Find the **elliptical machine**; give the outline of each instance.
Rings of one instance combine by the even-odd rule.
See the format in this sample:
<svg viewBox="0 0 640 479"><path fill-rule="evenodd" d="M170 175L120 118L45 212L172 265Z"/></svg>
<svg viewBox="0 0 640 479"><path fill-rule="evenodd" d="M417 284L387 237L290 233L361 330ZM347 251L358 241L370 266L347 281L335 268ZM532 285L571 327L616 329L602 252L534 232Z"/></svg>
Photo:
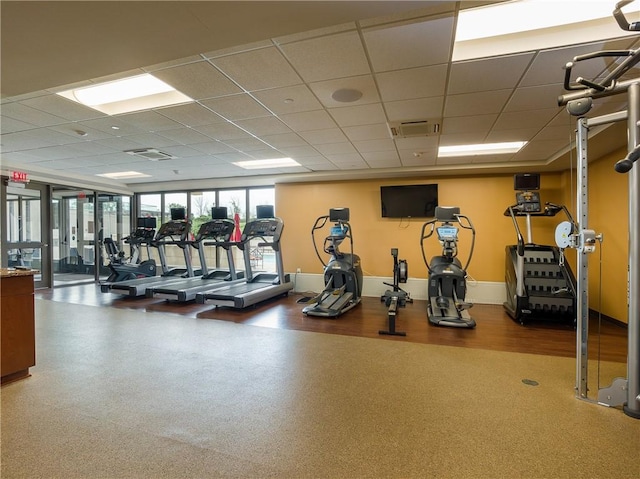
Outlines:
<svg viewBox="0 0 640 479"><path fill-rule="evenodd" d="M108 267L110 271L110 275L106 280L107 283L119 282L137 278L157 276L157 270L156 261L150 256L149 246L155 235L156 221L156 217L139 217L137 220L137 226L135 231L128 237L124 239L124 242L130 245L131 253L129 259L125 259L123 251L120 251L117 245L112 238L105 238L103 242L106 253L109 259ZM147 256L147 260L140 261L140 250L142 245L146 246Z"/></svg>
<svg viewBox="0 0 640 479"><path fill-rule="evenodd" d="M427 312L429 322L436 325L463 328L474 328L477 324L470 316L468 310L473 304L465 301L467 269L472 257L475 241L475 230L471 221L468 217L461 215L459 207L435 207L435 218L425 223L422 228L421 237L421 244L422 256L429 273L428 282L428 299ZM470 230L472 234L472 240L468 258L464 267L457 257L458 253L457 245L459 228L455 224L464 229ZM433 257L430 263L426 258L424 242L433 235L435 230L439 241L443 248L442 255ZM442 224L436 227L436 223Z"/></svg>
<svg viewBox="0 0 640 479"><path fill-rule="evenodd" d="M312 304L305 307L302 312L306 315L335 318L356 306L361 300L363 276L359 257L353 253L353 241L349 219L349 208L335 208L330 210L329 215L317 218L311 232L315 251L324 267L324 276L325 288L320 294L308 301ZM331 256L329 262L325 263L318 250L315 235L316 231L324 227L328 221L333 222L329 235L324 239L323 251ZM351 253L343 253L339 251L339 246L345 239L349 240Z"/></svg>

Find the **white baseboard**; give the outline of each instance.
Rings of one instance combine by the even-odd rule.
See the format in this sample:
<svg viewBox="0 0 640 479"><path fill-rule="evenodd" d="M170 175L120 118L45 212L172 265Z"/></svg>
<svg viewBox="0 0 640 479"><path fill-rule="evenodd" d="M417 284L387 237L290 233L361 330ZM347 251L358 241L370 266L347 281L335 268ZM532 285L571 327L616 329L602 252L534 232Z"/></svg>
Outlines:
<svg viewBox="0 0 640 479"><path fill-rule="evenodd" d="M506 299L506 290L504 282L486 282L468 280L466 300L471 303L484 304L502 304ZM318 293L324 289L323 274L289 273L295 285L294 291L298 293L313 292ZM392 288L383 283L393 283L393 278L386 277L364 276L363 297L378 297L384 295L385 291ZM417 278L409 278L407 282L400 284L401 288L409 293L412 298L418 300L427 300L427 279Z"/></svg>

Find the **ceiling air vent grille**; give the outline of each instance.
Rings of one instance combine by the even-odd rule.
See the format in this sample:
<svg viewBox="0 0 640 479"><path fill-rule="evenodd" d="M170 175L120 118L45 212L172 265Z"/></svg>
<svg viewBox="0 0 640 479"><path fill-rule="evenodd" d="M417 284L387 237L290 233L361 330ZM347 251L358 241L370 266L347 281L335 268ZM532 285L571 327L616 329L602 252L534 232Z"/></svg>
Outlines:
<svg viewBox="0 0 640 479"><path fill-rule="evenodd" d="M392 122L387 123L392 138L398 138L421 137L439 135L440 133L440 120L425 119L421 120L416 120Z"/></svg>
<svg viewBox="0 0 640 479"><path fill-rule="evenodd" d="M152 161L160 161L169 160L174 158L174 156L163 152L157 149L151 148L145 148L141 149L126 150L125 152L131 155L140 157Z"/></svg>

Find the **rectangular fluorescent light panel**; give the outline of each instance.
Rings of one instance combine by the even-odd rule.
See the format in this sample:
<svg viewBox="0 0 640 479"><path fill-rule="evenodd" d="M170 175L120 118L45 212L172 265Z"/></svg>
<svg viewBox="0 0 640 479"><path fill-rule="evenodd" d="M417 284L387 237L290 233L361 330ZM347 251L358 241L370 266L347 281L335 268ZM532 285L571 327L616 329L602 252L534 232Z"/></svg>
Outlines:
<svg viewBox="0 0 640 479"><path fill-rule="evenodd" d="M195 101L149 73L137 76L76 89L59 92L58 95L110 115L118 114Z"/></svg>
<svg viewBox="0 0 640 479"><path fill-rule="evenodd" d="M300 164L294 160L290 158L278 158L276 159L254 160L235 162L233 164L242 168L247 169L255 169L274 168L291 167L300 166Z"/></svg>
<svg viewBox="0 0 640 479"><path fill-rule="evenodd" d="M476 156L480 155L503 154L516 153L528 142L524 141L518 141L516 142L493 143L483 144L473 144L463 145L443 146L439 147L438 153L438 157Z"/></svg>
<svg viewBox="0 0 640 479"><path fill-rule="evenodd" d="M616 2L601 1L549 0L516 0L475 8L461 10L458 17L453 56L453 61L458 61L491 56L509 54L540 49L587 43L626 36L634 33L623 31L617 24L612 14ZM624 15L640 12L640 4L628 8Z"/></svg>
<svg viewBox="0 0 640 479"><path fill-rule="evenodd" d="M124 171L122 172L115 172L111 173L97 174L96 176L106 177L112 179L126 179L133 178L150 177L151 175L146 174L134 171Z"/></svg>

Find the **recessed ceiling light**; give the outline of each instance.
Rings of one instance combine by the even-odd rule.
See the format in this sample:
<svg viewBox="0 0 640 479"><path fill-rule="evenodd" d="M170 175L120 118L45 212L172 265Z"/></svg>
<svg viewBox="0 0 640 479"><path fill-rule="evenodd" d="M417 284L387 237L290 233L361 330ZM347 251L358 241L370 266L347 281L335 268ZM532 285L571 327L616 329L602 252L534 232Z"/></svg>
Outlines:
<svg viewBox="0 0 640 479"><path fill-rule="evenodd" d="M189 97L176 90L168 84L149 74L144 74L137 76L76 89L59 92L58 95L110 115L123 113L194 101Z"/></svg>
<svg viewBox="0 0 640 479"><path fill-rule="evenodd" d="M110 173L98 174L95 176L107 177L105 178L116 179L139 178L144 177L150 177L151 175L146 174L134 171L125 171L121 172L116 172Z"/></svg>
<svg viewBox="0 0 640 479"><path fill-rule="evenodd" d="M482 144L469 144L463 145L441 146L438 151L438 157L472 156L496 154L505 154L518 152L527 142L525 141L519 141L515 142L494 143Z"/></svg>
<svg viewBox="0 0 640 479"><path fill-rule="evenodd" d="M233 164L242 168L247 169L279 168L284 167L291 167L300 166L300 164L294 160L290 158L278 158L276 159L254 160L235 162Z"/></svg>
<svg viewBox="0 0 640 479"><path fill-rule="evenodd" d="M461 10L458 16L455 37L454 50L452 60L456 61L522 52L591 42L620 37L636 33L622 31L613 17L614 2L597 1L579 2L572 0L520 0L501 2L480 7ZM628 10L637 12L640 6L636 5Z"/></svg>

